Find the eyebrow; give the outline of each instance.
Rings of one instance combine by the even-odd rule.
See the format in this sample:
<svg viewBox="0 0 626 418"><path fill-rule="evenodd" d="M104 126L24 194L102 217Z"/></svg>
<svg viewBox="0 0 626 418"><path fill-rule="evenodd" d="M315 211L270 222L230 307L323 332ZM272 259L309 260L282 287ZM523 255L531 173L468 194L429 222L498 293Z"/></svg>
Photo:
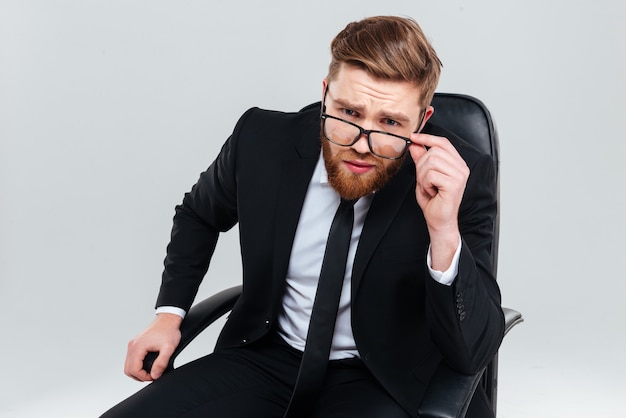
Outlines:
<svg viewBox="0 0 626 418"><path fill-rule="evenodd" d="M361 105L354 104L344 99L338 98L331 98L335 103L341 107L353 110L363 114L365 107ZM409 123L411 120L407 115L401 112L398 112L383 110L382 115L383 117L401 122Z"/></svg>

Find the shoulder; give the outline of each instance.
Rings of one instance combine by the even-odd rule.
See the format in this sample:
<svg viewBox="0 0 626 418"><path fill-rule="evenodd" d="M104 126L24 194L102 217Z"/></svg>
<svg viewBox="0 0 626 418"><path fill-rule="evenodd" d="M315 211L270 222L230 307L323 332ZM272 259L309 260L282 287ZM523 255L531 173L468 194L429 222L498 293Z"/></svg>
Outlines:
<svg viewBox="0 0 626 418"><path fill-rule="evenodd" d="M278 156L282 157L289 156L294 151L299 155L317 154L319 150L319 123L320 107L314 104L306 107L299 111L289 112L263 109L256 107L250 109L242 115L237 124L230 139L245 156Z"/></svg>
<svg viewBox="0 0 626 418"><path fill-rule="evenodd" d="M237 124L236 128L243 129L253 127L265 127L280 126L284 128L308 126L319 123L320 107L318 102L305 107L298 111L294 111L290 112L264 109L257 107L251 108L242 115Z"/></svg>

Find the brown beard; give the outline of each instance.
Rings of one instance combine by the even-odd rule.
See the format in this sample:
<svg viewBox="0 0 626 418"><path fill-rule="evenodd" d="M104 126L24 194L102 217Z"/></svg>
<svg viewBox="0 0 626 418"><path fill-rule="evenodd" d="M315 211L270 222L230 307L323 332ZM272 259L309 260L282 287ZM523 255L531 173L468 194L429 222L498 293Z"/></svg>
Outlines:
<svg viewBox="0 0 626 418"><path fill-rule="evenodd" d="M382 189L399 170L406 156L396 160L391 160L386 164L383 163L383 159L370 154L360 154L350 147L346 147L333 155L331 149L331 144L327 139L321 136L323 157L328 177L328 181L331 186L342 198L349 200L354 200ZM375 166L370 172L361 175L350 172L341 166L344 160L352 160L359 159Z"/></svg>

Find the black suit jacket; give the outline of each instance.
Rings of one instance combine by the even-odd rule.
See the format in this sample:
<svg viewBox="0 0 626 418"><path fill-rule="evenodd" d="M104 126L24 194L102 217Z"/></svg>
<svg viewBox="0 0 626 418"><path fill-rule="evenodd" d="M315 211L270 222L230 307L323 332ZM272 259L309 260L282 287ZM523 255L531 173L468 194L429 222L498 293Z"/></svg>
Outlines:
<svg viewBox="0 0 626 418"><path fill-rule="evenodd" d="M428 124L424 131L448 137L457 148L471 170L459 217L463 243L458 274L452 286L441 285L429 276L426 261L429 238L425 220L415 197L415 166L409 156L400 171L373 199L360 238L352 272L352 324L355 341L363 361L380 382L399 403L415 414L434 371L443 359L461 372L474 373L487 364L497 350L503 336L503 322L499 290L491 271L493 224L496 212L496 186L492 160L449 133ZM299 113L280 113L253 108L244 114L218 156L177 208L157 306L172 305L188 310L206 271L220 232L239 224L243 277L243 291L220 335L216 350L257 341L272 329L280 309L291 248L308 184L320 154L319 124L320 106L310 106Z"/></svg>

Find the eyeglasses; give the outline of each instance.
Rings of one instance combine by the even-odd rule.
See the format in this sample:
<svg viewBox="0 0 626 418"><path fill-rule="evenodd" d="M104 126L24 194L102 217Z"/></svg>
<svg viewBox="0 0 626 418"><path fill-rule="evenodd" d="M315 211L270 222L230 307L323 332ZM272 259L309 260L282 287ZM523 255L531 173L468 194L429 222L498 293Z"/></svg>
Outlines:
<svg viewBox="0 0 626 418"><path fill-rule="evenodd" d="M401 158L405 153L412 141L409 138L387 132L376 130L366 130L354 123L334 116L329 115L324 112L321 114L322 124L322 131L325 138L336 145L347 147L354 145L362 136L366 134L370 151L375 155L382 158L393 160ZM418 126L421 126L425 113L424 114Z"/></svg>
<svg viewBox="0 0 626 418"><path fill-rule="evenodd" d="M370 151L375 155L381 158L393 160L401 158L406 152L412 141L409 138L383 131L375 130L366 130L356 124L346 120L327 114L325 103L329 88L327 84L322 103L322 112L321 117L322 131L325 138L336 145L347 147L354 145L362 136L366 134ZM417 130L414 133L418 133L425 117L426 110L424 110Z"/></svg>

